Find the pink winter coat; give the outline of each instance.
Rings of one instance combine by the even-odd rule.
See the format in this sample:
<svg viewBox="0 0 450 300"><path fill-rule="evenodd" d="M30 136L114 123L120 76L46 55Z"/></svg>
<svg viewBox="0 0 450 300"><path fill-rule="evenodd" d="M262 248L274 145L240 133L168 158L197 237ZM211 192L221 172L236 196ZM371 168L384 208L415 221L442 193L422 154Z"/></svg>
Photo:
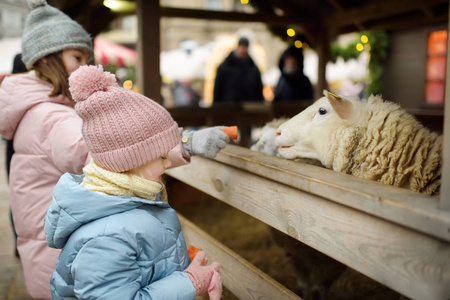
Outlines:
<svg viewBox="0 0 450 300"><path fill-rule="evenodd" d="M52 90L52 86L36 77L33 71L29 73L7 77L2 83L0 89L0 134L7 139L14 139L13 145L15 150L11 163L10 180L10 192L11 206L15 228L18 236L17 247L22 263L28 292L34 299L50 299L50 278L55 266L60 250L48 248L45 237L43 221L48 208L51 204L53 187L65 172L81 174L83 169L89 158L88 151L81 134L82 121L73 108L71 102L64 96L48 97Z"/></svg>
<svg viewBox="0 0 450 300"><path fill-rule="evenodd" d="M82 120L76 113L70 101L62 96L48 97L52 90L52 86L36 77L34 72L29 73L7 77L0 86L0 134L7 139L15 139L13 144L15 152L12 158L10 176L10 192L11 206L15 228L18 236L17 246L23 267L28 292L34 299L51 299L50 279L60 252L47 246L44 230L44 217L52 201L53 188L63 173L82 174L82 169L91 159L81 134ZM173 167L188 163L180 144L170 152Z"/></svg>

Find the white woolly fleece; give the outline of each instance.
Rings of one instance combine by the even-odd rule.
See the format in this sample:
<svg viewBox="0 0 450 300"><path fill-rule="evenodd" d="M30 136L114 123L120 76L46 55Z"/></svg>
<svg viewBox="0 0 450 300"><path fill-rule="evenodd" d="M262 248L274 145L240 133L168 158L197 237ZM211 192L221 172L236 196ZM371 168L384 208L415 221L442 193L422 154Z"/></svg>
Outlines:
<svg viewBox="0 0 450 300"><path fill-rule="evenodd" d="M280 150L281 155L289 159L300 157L318 158L325 167L344 173L394 186L406 188L418 192L435 195L440 193L442 153L442 137L435 133L431 132L398 105L384 100L380 96L372 96L366 101L350 99L355 104L352 108L352 112L357 118L357 122L350 122L339 118L327 101L323 98L281 126L281 134L277 138L277 144L286 148ZM319 107L329 110L323 116L318 113Z"/></svg>

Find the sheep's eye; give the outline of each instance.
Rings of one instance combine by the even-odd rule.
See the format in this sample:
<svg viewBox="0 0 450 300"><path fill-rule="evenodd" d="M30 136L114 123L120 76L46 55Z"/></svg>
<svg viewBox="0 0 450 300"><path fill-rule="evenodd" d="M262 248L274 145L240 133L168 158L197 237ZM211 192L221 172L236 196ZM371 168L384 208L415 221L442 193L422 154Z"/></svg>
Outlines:
<svg viewBox="0 0 450 300"><path fill-rule="evenodd" d="M319 108L319 114L321 115L325 115L327 113L326 109L322 108Z"/></svg>

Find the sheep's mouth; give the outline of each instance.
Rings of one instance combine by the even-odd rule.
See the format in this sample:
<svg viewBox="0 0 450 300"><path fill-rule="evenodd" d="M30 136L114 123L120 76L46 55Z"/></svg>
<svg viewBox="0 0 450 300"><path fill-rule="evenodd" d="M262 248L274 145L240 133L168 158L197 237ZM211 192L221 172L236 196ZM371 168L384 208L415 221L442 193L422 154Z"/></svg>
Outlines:
<svg viewBox="0 0 450 300"><path fill-rule="evenodd" d="M278 148L283 149L287 149L292 147L294 145L290 145L288 146L281 146Z"/></svg>

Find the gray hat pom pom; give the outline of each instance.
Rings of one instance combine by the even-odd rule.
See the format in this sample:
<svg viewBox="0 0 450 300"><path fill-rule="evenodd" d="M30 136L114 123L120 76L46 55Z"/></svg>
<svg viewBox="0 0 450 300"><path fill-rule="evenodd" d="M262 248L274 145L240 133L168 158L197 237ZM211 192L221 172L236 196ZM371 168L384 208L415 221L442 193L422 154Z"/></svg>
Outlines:
<svg viewBox="0 0 450 300"><path fill-rule="evenodd" d="M46 5L47 4L46 0L28 0L28 4L31 9L33 9L37 7Z"/></svg>

